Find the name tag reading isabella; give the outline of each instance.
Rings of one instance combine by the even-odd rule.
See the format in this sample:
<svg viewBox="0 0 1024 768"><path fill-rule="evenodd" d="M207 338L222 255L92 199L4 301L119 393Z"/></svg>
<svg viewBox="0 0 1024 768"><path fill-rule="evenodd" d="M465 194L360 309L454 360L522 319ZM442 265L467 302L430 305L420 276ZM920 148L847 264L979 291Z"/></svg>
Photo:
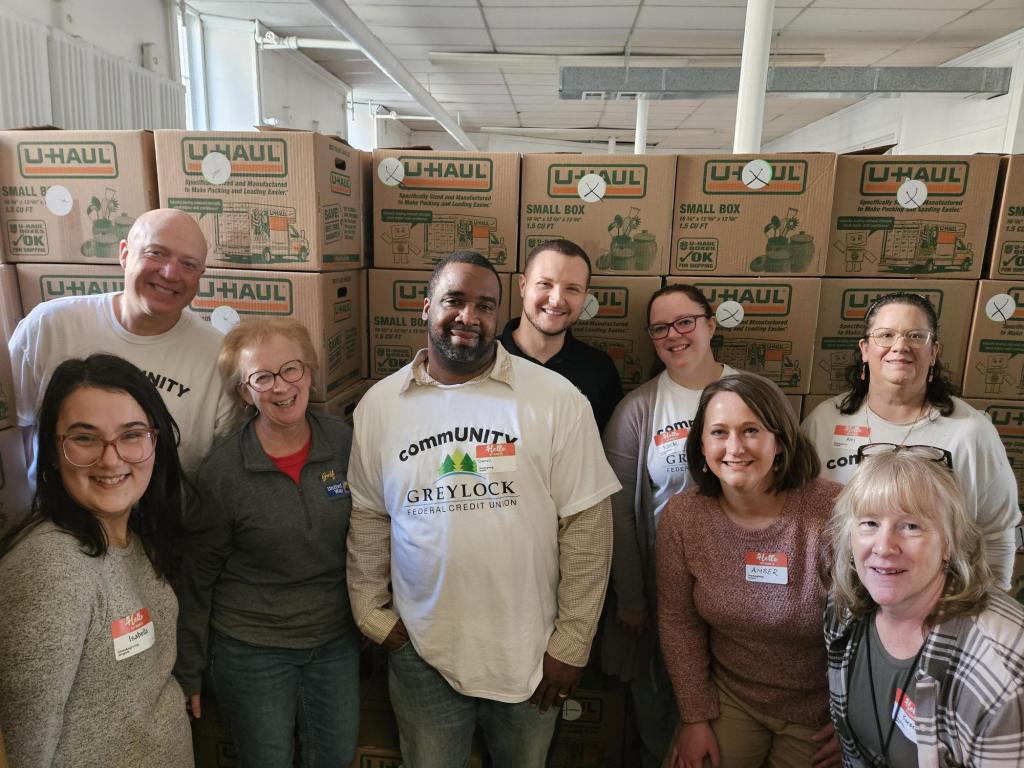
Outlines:
<svg viewBox="0 0 1024 768"><path fill-rule="evenodd" d="M507 473L516 471L516 443L493 443L491 444L480 444L476 446L475 454L477 471L483 473Z"/></svg>
<svg viewBox="0 0 1024 768"><path fill-rule="evenodd" d="M746 581L755 583L778 584L784 585L788 583L788 556L784 553L747 552L745 558Z"/></svg>
<svg viewBox="0 0 1024 768"><path fill-rule="evenodd" d="M111 626L116 661L124 660L147 650L155 644L155 630L148 609L143 609L120 619L113 621Z"/></svg>

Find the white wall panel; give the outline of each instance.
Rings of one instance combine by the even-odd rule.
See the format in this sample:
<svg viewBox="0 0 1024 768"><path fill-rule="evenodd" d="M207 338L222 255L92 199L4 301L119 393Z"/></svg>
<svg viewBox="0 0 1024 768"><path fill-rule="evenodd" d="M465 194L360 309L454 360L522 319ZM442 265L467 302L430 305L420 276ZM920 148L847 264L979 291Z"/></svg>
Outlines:
<svg viewBox="0 0 1024 768"><path fill-rule="evenodd" d="M3 80L0 86L0 128L8 128L49 123L53 121L47 72L46 27L41 24L17 18L0 11L0 70Z"/></svg>

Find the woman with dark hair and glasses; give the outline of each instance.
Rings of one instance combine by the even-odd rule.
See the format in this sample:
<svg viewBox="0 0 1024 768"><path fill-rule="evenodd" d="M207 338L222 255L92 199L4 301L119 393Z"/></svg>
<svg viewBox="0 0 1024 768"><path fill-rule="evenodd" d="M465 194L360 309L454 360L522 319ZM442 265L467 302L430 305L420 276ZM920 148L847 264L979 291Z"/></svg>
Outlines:
<svg viewBox="0 0 1024 768"><path fill-rule="evenodd" d="M1014 766L1024 765L1024 608L1001 591L992 589L992 574L983 552L983 540L950 469L950 452L925 445L875 445L862 448L863 463L840 495L828 530L835 553L832 591L825 613L825 638L828 649L831 716L848 766Z"/></svg>
<svg viewBox="0 0 1024 768"><path fill-rule="evenodd" d="M54 370L38 412L38 486L29 517L0 541L0 724L13 767L154 765L185 768L193 766L191 736L181 688L171 674L176 654L177 601L169 583L175 574L175 545L182 502L182 481L177 449L177 428L160 396L145 374L124 359L108 355L66 360Z"/></svg>
<svg viewBox="0 0 1024 768"><path fill-rule="evenodd" d="M926 444L951 451L954 472L963 490L969 515L978 523L984 537L986 556L1000 586L1009 587L1014 553L1014 528L1020 521L1016 481L1004 448L993 425L978 411L956 397L941 362L937 312L931 302L921 294L899 292L881 296L867 309L863 334L847 374L850 390L821 404L807 418L802 427L817 448L825 476L842 483L850 482L857 468L857 449L867 443Z"/></svg>
<svg viewBox="0 0 1024 768"><path fill-rule="evenodd" d="M670 498L688 485L690 478L684 446L704 386L736 371L715 361L710 344L716 326L710 303L696 287L674 283L657 291L648 302L648 332L664 371L626 396L619 404L603 434L606 455L623 488L613 496L614 541L611 583L601 635L603 670L629 683L643 747L643 765L647 768L659 766L670 745L677 718L670 682L658 647L654 563L655 530L661 513Z"/></svg>
<svg viewBox="0 0 1024 768"><path fill-rule="evenodd" d="M317 357L307 330L299 321L281 318L252 318L239 323L224 339L218 365L224 384L255 412L240 430L215 446L199 471L199 511L187 521L180 590L179 658L175 673L188 696L193 717L200 717L204 667L218 704L229 721L242 768L291 768L296 731L305 768L336 768L350 764L357 745L359 715L358 664L360 637L352 619L346 583L346 539L352 505L347 476L352 431L341 419L307 409Z"/></svg>

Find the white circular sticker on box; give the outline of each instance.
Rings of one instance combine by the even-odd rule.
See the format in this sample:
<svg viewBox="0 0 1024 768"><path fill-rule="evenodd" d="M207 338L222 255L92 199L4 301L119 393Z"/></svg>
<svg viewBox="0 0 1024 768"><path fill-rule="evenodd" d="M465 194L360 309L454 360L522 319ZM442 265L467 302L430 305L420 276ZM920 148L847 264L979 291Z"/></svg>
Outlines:
<svg viewBox="0 0 1024 768"><path fill-rule="evenodd" d="M597 316L600 308L599 302L593 294L587 293L579 319L583 321L589 320Z"/></svg>
<svg viewBox="0 0 1024 768"><path fill-rule="evenodd" d="M404 179L404 166L401 160L397 158L391 157L384 159L379 163L377 173L378 177L383 184L387 186L398 186Z"/></svg>
<svg viewBox="0 0 1024 768"><path fill-rule="evenodd" d="M204 156L201 165L201 172L204 178L208 183L216 185L221 185L228 181L231 175L231 163L227 156L220 152L211 152Z"/></svg>
<svg viewBox="0 0 1024 768"><path fill-rule="evenodd" d="M743 167L741 174L742 183L748 188L752 190L756 190L761 189L769 184L773 177L773 170L770 163L762 159L757 159L749 162Z"/></svg>
<svg viewBox="0 0 1024 768"><path fill-rule="evenodd" d="M908 179L901 184L897 191L897 202L904 208L908 210L914 210L919 208L926 202L928 195L928 189L926 184L922 181L914 179Z"/></svg>
<svg viewBox="0 0 1024 768"><path fill-rule="evenodd" d="M222 305L217 307L211 312L210 319L211 325L223 334L226 334L234 328L240 321L240 317L238 313L233 307Z"/></svg>
<svg viewBox="0 0 1024 768"><path fill-rule="evenodd" d="M578 182L577 189L579 197L586 202L597 202L602 201L606 193L607 185L605 179L598 174L591 173L583 176Z"/></svg>
<svg viewBox="0 0 1024 768"><path fill-rule="evenodd" d="M985 307L985 313L989 320L997 322L1005 322L1013 317L1016 310L1016 303L1012 296L1008 294L997 294L988 300Z"/></svg>
<svg viewBox="0 0 1024 768"><path fill-rule="evenodd" d="M581 704L577 701L573 699L568 699L562 703L562 720L573 721L577 720L583 715L583 710Z"/></svg>
<svg viewBox="0 0 1024 768"><path fill-rule="evenodd" d="M64 185L55 185L48 188L45 197L45 203L48 210L54 215L63 217L69 214L73 208L74 202L70 192Z"/></svg>
<svg viewBox="0 0 1024 768"><path fill-rule="evenodd" d="M744 311L743 307L739 302L728 300L721 303L716 311L716 318L718 325L727 328L732 328L738 326L742 321L744 317Z"/></svg>

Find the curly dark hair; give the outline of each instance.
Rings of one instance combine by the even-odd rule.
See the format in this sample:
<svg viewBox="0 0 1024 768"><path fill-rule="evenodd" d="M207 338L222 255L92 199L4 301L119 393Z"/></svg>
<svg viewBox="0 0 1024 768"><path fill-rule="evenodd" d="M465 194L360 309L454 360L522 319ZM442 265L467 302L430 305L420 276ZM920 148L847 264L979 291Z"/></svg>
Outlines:
<svg viewBox="0 0 1024 768"><path fill-rule="evenodd" d="M875 317L882 307L892 304L904 304L918 308L924 313L933 336L933 343L938 343L938 315L934 306L927 297L916 293L899 291L881 296L872 303L865 314L864 331L861 339L865 341L873 325ZM856 413L864 403L870 386L870 370L863 359L859 347L854 352L853 363L846 369L845 376L850 389L839 405L840 412L846 415ZM940 359L936 357L931 379L926 386L926 402L938 408L943 416L949 416L954 410L953 396L959 394L959 390L949 379L948 373L943 366Z"/></svg>

